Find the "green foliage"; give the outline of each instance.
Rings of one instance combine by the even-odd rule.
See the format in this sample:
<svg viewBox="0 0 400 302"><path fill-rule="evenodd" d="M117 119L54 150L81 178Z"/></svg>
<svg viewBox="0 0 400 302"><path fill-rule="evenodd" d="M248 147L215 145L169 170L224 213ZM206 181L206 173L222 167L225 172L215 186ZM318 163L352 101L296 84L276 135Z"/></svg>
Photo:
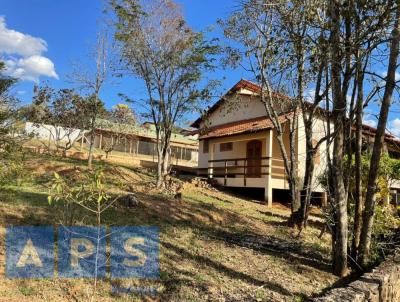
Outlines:
<svg viewBox="0 0 400 302"><path fill-rule="evenodd" d="M389 190L392 185L393 181L400 179L400 160L392 158L385 152L381 157L378 174L377 184L376 189L377 187L377 200L381 202L390 194ZM365 185L368 180L368 175L370 167L370 154L364 154L361 159L362 169L362 191L364 195L366 193L366 189ZM345 174L349 176L349 182L350 202L354 202L352 193L354 192L355 188L355 176L354 178L355 160L353 156L352 162L350 166L348 171L345 171ZM319 181L320 183L325 189L327 192L327 177L326 173L320 176Z"/></svg>
<svg viewBox="0 0 400 302"><path fill-rule="evenodd" d="M143 81L147 94L145 100L140 101L142 106L146 109L143 115L146 119L151 119L156 128L158 157L157 180L157 188L162 187L165 183L165 176L170 173L169 167L171 151L170 142L174 126L181 121L187 113L201 110L204 105L203 101L209 101L215 89L219 82L207 79L206 73L214 70L216 57L220 53L220 49L215 40L207 41L202 33L193 31L187 24L178 5L171 0L142 1L136 0L109 0L115 16L115 38L120 44L122 61L129 72Z"/></svg>
<svg viewBox="0 0 400 302"><path fill-rule="evenodd" d="M0 185L11 184L15 184L19 185L21 182L26 176L26 172L24 168L23 161L19 158L6 158L8 159L3 158L0 162Z"/></svg>
<svg viewBox="0 0 400 302"><path fill-rule="evenodd" d="M42 87L38 88L33 100L32 104L25 109L26 118L30 121L36 123L41 123L51 125L56 127L75 128L82 129L87 128L89 121L86 114L91 110L91 97L85 98L79 95L74 91L70 89L61 89L57 91L47 85Z"/></svg>
<svg viewBox="0 0 400 302"><path fill-rule="evenodd" d="M100 215L113 204L116 199L112 199L110 195L106 191L105 184L104 186L105 178L104 174L100 168L99 170L94 171L90 170L85 172L76 172L71 175L63 176L55 172L48 195L48 201L49 205L57 204L61 204L65 209L64 223L73 224L75 221L75 212L76 206L83 208L92 214L96 215L100 220Z"/></svg>
<svg viewBox="0 0 400 302"><path fill-rule="evenodd" d="M18 110L16 110L16 105L18 101L14 96L10 94L11 89L17 83L16 79L3 75L2 71L5 67L4 63L0 61L0 150L2 150L1 154L11 153L14 148L18 145L17 139L10 135L10 134L16 130L16 119L18 115Z"/></svg>
<svg viewBox="0 0 400 302"><path fill-rule="evenodd" d="M390 188L394 180L400 179L400 160L391 158L387 153L381 155L379 167L378 176L376 184L376 195L377 203L374 214L375 215L373 228L372 230L371 253L371 260L375 260L379 257L380 249L380 243L393 234L394 230L400 226L400 219L398 213L397 206L384 202L386 198L390 198ZM367 190L366 185L370 168L370 154L364 154L362 157L362 192L364 199ZM352 194L355 189L355 182L353 170L356 161L353 159L350 171L345 171L350 175L349 204L350 217L354 217L354 212L355 202Z"/></svg>
<svg viewBox="0 0 400 302"><path fill-rule="evenodd" d="M78 137L77 132L79 130L81 135L85 129L92 129L93 120L93 116L98 117L106 115L106 111L103 102L92 95L85 97L78 94L73 90L69 89L61 89L57 91L47 85L37 88L32 104L24 108L24 115L27 120L34 123L37 126L50 125L55 130L48 132L51 136L51 140L43 140L42 142L49 150L54 146L58 152L60 148L64 153L72 147Z"/></svg>
<svg viewBox="0 0 400 302"><path fill-rule="evenodd" d="M155 123L163 123L170 127L184 114L197 108L201 101L210 99L212 91L218 83L206 80L204 76L205 72L214 70L215 56L220 53L220 49L215 40L211 41L205 41L203 33L195 32L187 25L179 8L174 2L169 0L157 1L111 0L111 4L116 17L116 29L115 38L121 45L122 52L121 56L128 70L145 82L148 94L145 106L150 109L146 117L153 119ZM207 83L203 88L199 88L203 83Z"/></svg>
<svg viewBox="0 0 400 302"><path fill-rule="evenodd" d="M54 172L54 178L51 186L50 193L48 197L48 201L50 205L54 202L71 202L83 205L90 205L101 203L108 200L109 197L105 191L103 181L104 183L104 175L101 169L93 172L91 171L82 174L77 177L70 178L66 177L62 177L56 172Z"/></svg>
<svg viewBox="0 0 400 302"><path fill-rule="evenodd" d="M18 132L17 122L19 115L19 111L16 106L18 101L10 92L12 88L16 83L16 79L3 75L2 72L5 67L4 63L0 61L0 184L14 183L15 182L19 183L24 176L24 170L22 160L21 142L22 138L13 134Z"/></svg>

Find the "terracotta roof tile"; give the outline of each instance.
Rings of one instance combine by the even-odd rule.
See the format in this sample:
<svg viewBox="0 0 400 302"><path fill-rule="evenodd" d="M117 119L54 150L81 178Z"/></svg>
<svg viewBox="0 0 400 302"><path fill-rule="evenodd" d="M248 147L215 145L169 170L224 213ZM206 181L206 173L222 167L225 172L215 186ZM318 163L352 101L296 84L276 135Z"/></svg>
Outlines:
<svg viewBox="0 0 400 302"><path fill-rule="evenodd" d="M270 129L275 128L271 120L265 117L259 117L225 124L214 126L208 127L202 130L199 134L199 138L201 139L227 136L245 133L252 132L256 132L262 130ZM279 118L281 123L290 118L288 115L283 115Z"/></svg>

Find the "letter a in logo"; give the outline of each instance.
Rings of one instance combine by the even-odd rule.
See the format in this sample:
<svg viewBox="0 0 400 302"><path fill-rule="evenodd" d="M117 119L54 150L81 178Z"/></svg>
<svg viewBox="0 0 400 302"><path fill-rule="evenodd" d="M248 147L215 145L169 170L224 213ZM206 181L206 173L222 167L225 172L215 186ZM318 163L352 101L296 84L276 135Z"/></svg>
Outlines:
<svg viewBox="0 0 400 302"><path fill-rule="evenodd" d="M54 229L51 227L8 227L6 230L6 278L48 278L53 277L54 271Z"/></svg>

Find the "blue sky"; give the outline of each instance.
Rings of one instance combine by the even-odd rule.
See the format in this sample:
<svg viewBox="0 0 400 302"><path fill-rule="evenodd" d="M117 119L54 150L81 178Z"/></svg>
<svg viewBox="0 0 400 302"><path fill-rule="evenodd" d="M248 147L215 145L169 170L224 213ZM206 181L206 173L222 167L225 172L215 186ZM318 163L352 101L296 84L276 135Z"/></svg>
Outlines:
<svg viewBox="0 0 400 302"><path fill-rule="evenodd" d="M53 69L49 66L43 70L43 75L39 76L35 73L30 77L28 71L15 89L19 97L24 103L30 103L32 95L34 81L47 82L55 88L72 87L65 76L72 71L71 64L78 60L83 61L87 58L87 54L95 41L99 23L104 15L102 12L105 2L96 0L0 0L0 14L3 18L3 24L7 31L14 31L37 38L42 39L47 45L47 50L40 50L34 54L49 59L54 65ZM181 4L187 21L191 27L198 31L203 30L215 24L218 18L225 17L234 9L234 1L230 0L181 0L176 2ZM108 109L122 100L116 95L121 92L135 98L139 98L145 94L141 81L129 78L115 80L103 89L102 97ZM234 84L242 77L247 77L242 69L232 70L219 69L214 76L220 79L225 77L221 91L228 88ZM212 36L221 36L221 32L216 26L214 31L208 35ZM189 116L193 120L196 116ZM11 57L15 54L6 54Z"/></svg>
<svg viewBox="0 0 400 302"><path fill-rule="evenodd" d="M66 75L72 72L71 64L77 60L85 61L89 50L95 41L99 23L103 16L104 0L0 0L0 32L6 33L9 37L23 37L30 46L17 49L9 49L8 53L0 53L0 58L6 56L9 60L10 70L21 79L15 91L23 103L30 103L32 96L34 81L46 81L55 88L72 87L66 79ZM208 35L211 37L222 37L221 32L216 25L216 19L227 17L235 8L236 1L230 0L177 0L182 6L187 21L195 30L200 31L214 25L215 29ZM122 92L132 98L143 98L145 94L142 83L135 79L125 77L107 85L103 90L102 97L108 108L122 101L117 94ZM218 79L224 78L220 91L222 92L229 88L241 78L247 78L251 79L251 75L240 68L233 70L226 70L221 67L212 76ZM399 108L394 107L390 118L389 127L400 136L400 127ZM373 116L368 114L365 118L371 125L375 124ZM378 111L378 106L373 106L367 111L373 113ZM195 113L188 116L189 121L195 119L197 114ZM140 112L140 107L135 109Z"/></svg>

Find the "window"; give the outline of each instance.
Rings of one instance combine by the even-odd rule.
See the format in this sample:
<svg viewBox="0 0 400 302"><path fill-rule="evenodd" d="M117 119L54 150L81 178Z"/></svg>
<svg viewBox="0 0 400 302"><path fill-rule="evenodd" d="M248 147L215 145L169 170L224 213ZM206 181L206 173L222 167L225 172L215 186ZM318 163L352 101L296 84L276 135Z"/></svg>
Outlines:
<svg viewBox="0 0 400 302"><path fill-rule="evenodd" d="M209 141L207 140L203 140L203 153L208 153L209 151Z"/></svg>
<svg viewBox="0 0 400 302"><path fill-rule="evenodd" d="M314 156L314 161L316 165L319 165L321 161L320 153L319 148L318 148L315 153ZM314 139L313 138L312 144L313 142L313 147L315 148L318 143L318 141Z"/></svg>
<svg viewBox="0 0 400 302"><path fill-rule="evenodd" d="M231 142L227 142L229 143L221 143L220 146L220 152L232 151L233 147L233 143Z"/></svg>

